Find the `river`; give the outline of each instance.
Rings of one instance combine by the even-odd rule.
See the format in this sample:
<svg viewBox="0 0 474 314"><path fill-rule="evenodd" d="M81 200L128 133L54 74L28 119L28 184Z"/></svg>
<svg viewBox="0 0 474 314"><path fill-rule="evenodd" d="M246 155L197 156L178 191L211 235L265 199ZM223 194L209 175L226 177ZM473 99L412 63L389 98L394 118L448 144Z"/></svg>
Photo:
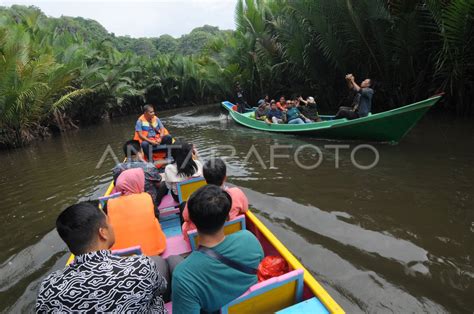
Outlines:
<svg viewBox="0 0 474 314"><path fill-rule="evenodd" d="M172 134L195 144L203 160L215 155L225 157L228 167L228 181L244 190L255 213L295 255L348 313L371 312L419 313L474 312L474 191L472 181L474 177L474 126L471 121L435 116L426 117L397 145L370 143L370 147L358 142L323 141L310 138L260 132L238 126L225 115L216 104L165 112L160 116ZM128 116L44 140L25 148L0 152L0 231L0 312L32 312L40 280L47 274L64 266L68 255L67 250L54 229L55 219L62 209L78 201L96 198L103 194L111 178L110 171L117 159L122 159L121 145L132 136L136 116Z"/></svg>

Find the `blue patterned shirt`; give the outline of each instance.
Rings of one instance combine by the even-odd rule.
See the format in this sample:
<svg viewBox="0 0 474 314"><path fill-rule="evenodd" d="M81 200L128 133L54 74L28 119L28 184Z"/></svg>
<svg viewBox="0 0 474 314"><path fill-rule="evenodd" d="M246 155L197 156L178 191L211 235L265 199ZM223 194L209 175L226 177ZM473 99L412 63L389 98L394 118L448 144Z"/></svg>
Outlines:
<svg viewBox="0 0 474 314"><path fill-rule="evenodd" d="M166 280L159 274L157 266L150 258L142 255L131 256L126 258L112 255L110 251L102 250L77 256L72 264L47 276L42 282L36 302L36 313L65 312L119 312L142 313L166 313L161 295L165 291L167 284Z"/></svg>

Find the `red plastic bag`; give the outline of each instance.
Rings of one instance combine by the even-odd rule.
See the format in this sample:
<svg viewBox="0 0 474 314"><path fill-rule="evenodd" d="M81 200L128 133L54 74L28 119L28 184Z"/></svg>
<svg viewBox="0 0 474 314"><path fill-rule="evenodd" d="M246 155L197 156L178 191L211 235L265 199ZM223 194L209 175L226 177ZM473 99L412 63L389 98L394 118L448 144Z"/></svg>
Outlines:
<svg viewBox="0 0 474 314"><path fill-rule="evenodd" d="M289 272L289 267L286 261L282 257L278 256L266 256L259 265L257 270L258 282L264 281L268 279L282 275Z"/></svg>

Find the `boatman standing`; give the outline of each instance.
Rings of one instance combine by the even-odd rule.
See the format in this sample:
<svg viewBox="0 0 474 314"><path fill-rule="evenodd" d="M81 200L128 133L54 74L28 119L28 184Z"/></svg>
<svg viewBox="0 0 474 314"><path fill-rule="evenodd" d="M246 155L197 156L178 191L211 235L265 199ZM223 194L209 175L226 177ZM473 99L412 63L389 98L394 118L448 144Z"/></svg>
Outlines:
<svg viewBox="0 0 474 314"><path fill-rule="evenodd" d="M148 161L152 161L153 152L159 150L163 150L159 145L167 145L172 144L172 138L158 117L156 117L155 112L153 106L149 105L145 105L143 113L138 119L136 123L135 130L135 135L134 140L137 140L141 142L141 146L146 157Z"/></svg>

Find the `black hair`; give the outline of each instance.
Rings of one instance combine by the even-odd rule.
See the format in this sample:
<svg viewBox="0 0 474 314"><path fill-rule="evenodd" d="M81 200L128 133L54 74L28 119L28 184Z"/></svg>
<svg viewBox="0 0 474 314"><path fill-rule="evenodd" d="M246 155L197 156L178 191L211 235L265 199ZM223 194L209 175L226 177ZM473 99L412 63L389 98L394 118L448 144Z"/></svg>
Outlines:
<svg viewBox="0 0 474 314"><path fill-rule="evenodd" d="M208 184L212 184L217 186L221 186L223 183L226 176L226 166L223 160L219 158L215 158L206 162L204 166L203 167L203 175L207 183Z"/></svg>
<svg viewBox="0 0 474 314"><path fill-rule="evenodd" d="M222 228L228 217L232 204L232 200L229 194L216 185L205 185L192 194L188 201L188 208L191 221L195 224L199 233L210 235L214 234Z"/></svg>
<svg viewBox="0 0 474 314"><path fill-rule="evenodd" d="M367 78L370 80L370 84L369 87L373 89L375 89L379 87L379 82L371 78Z"/></svg>
<svg viewBox="0 0 474 314"><path fill-rule="evenodd" d="M175 162L177 166L177 174L185 177L189 177L193 175L197 172L198 168L196 164L192 158L192 152L193 148L192 144L187 143L183 142L176 143L171 151L171 155Z"/></svg>
<svg viewBox="0 0 474 314"><path fill-rule="evenodd" d="M151 110L155 110L154 109L152 105L145 105L143 108L143 113L145 113L151 109Z"/></svg>
<svg viewBox="0 0 474 314"><path fill-rule="evenodd" d="M123 146L123 151L125 156L129 158L134 155L137 155L141 150L141 146L139 141L135 140L128 140Z"/></svg>
<svg viewBox="0 0 474 314"><path fill-rule="evenodd" d="M94 241L99 229L106 226L106 216L98 206L98 201L86 201L68 207L59 215L56 221L56 227L59 234L62 239L67 245L70 250L73 254L78 255L86 253Z"/></svg>

